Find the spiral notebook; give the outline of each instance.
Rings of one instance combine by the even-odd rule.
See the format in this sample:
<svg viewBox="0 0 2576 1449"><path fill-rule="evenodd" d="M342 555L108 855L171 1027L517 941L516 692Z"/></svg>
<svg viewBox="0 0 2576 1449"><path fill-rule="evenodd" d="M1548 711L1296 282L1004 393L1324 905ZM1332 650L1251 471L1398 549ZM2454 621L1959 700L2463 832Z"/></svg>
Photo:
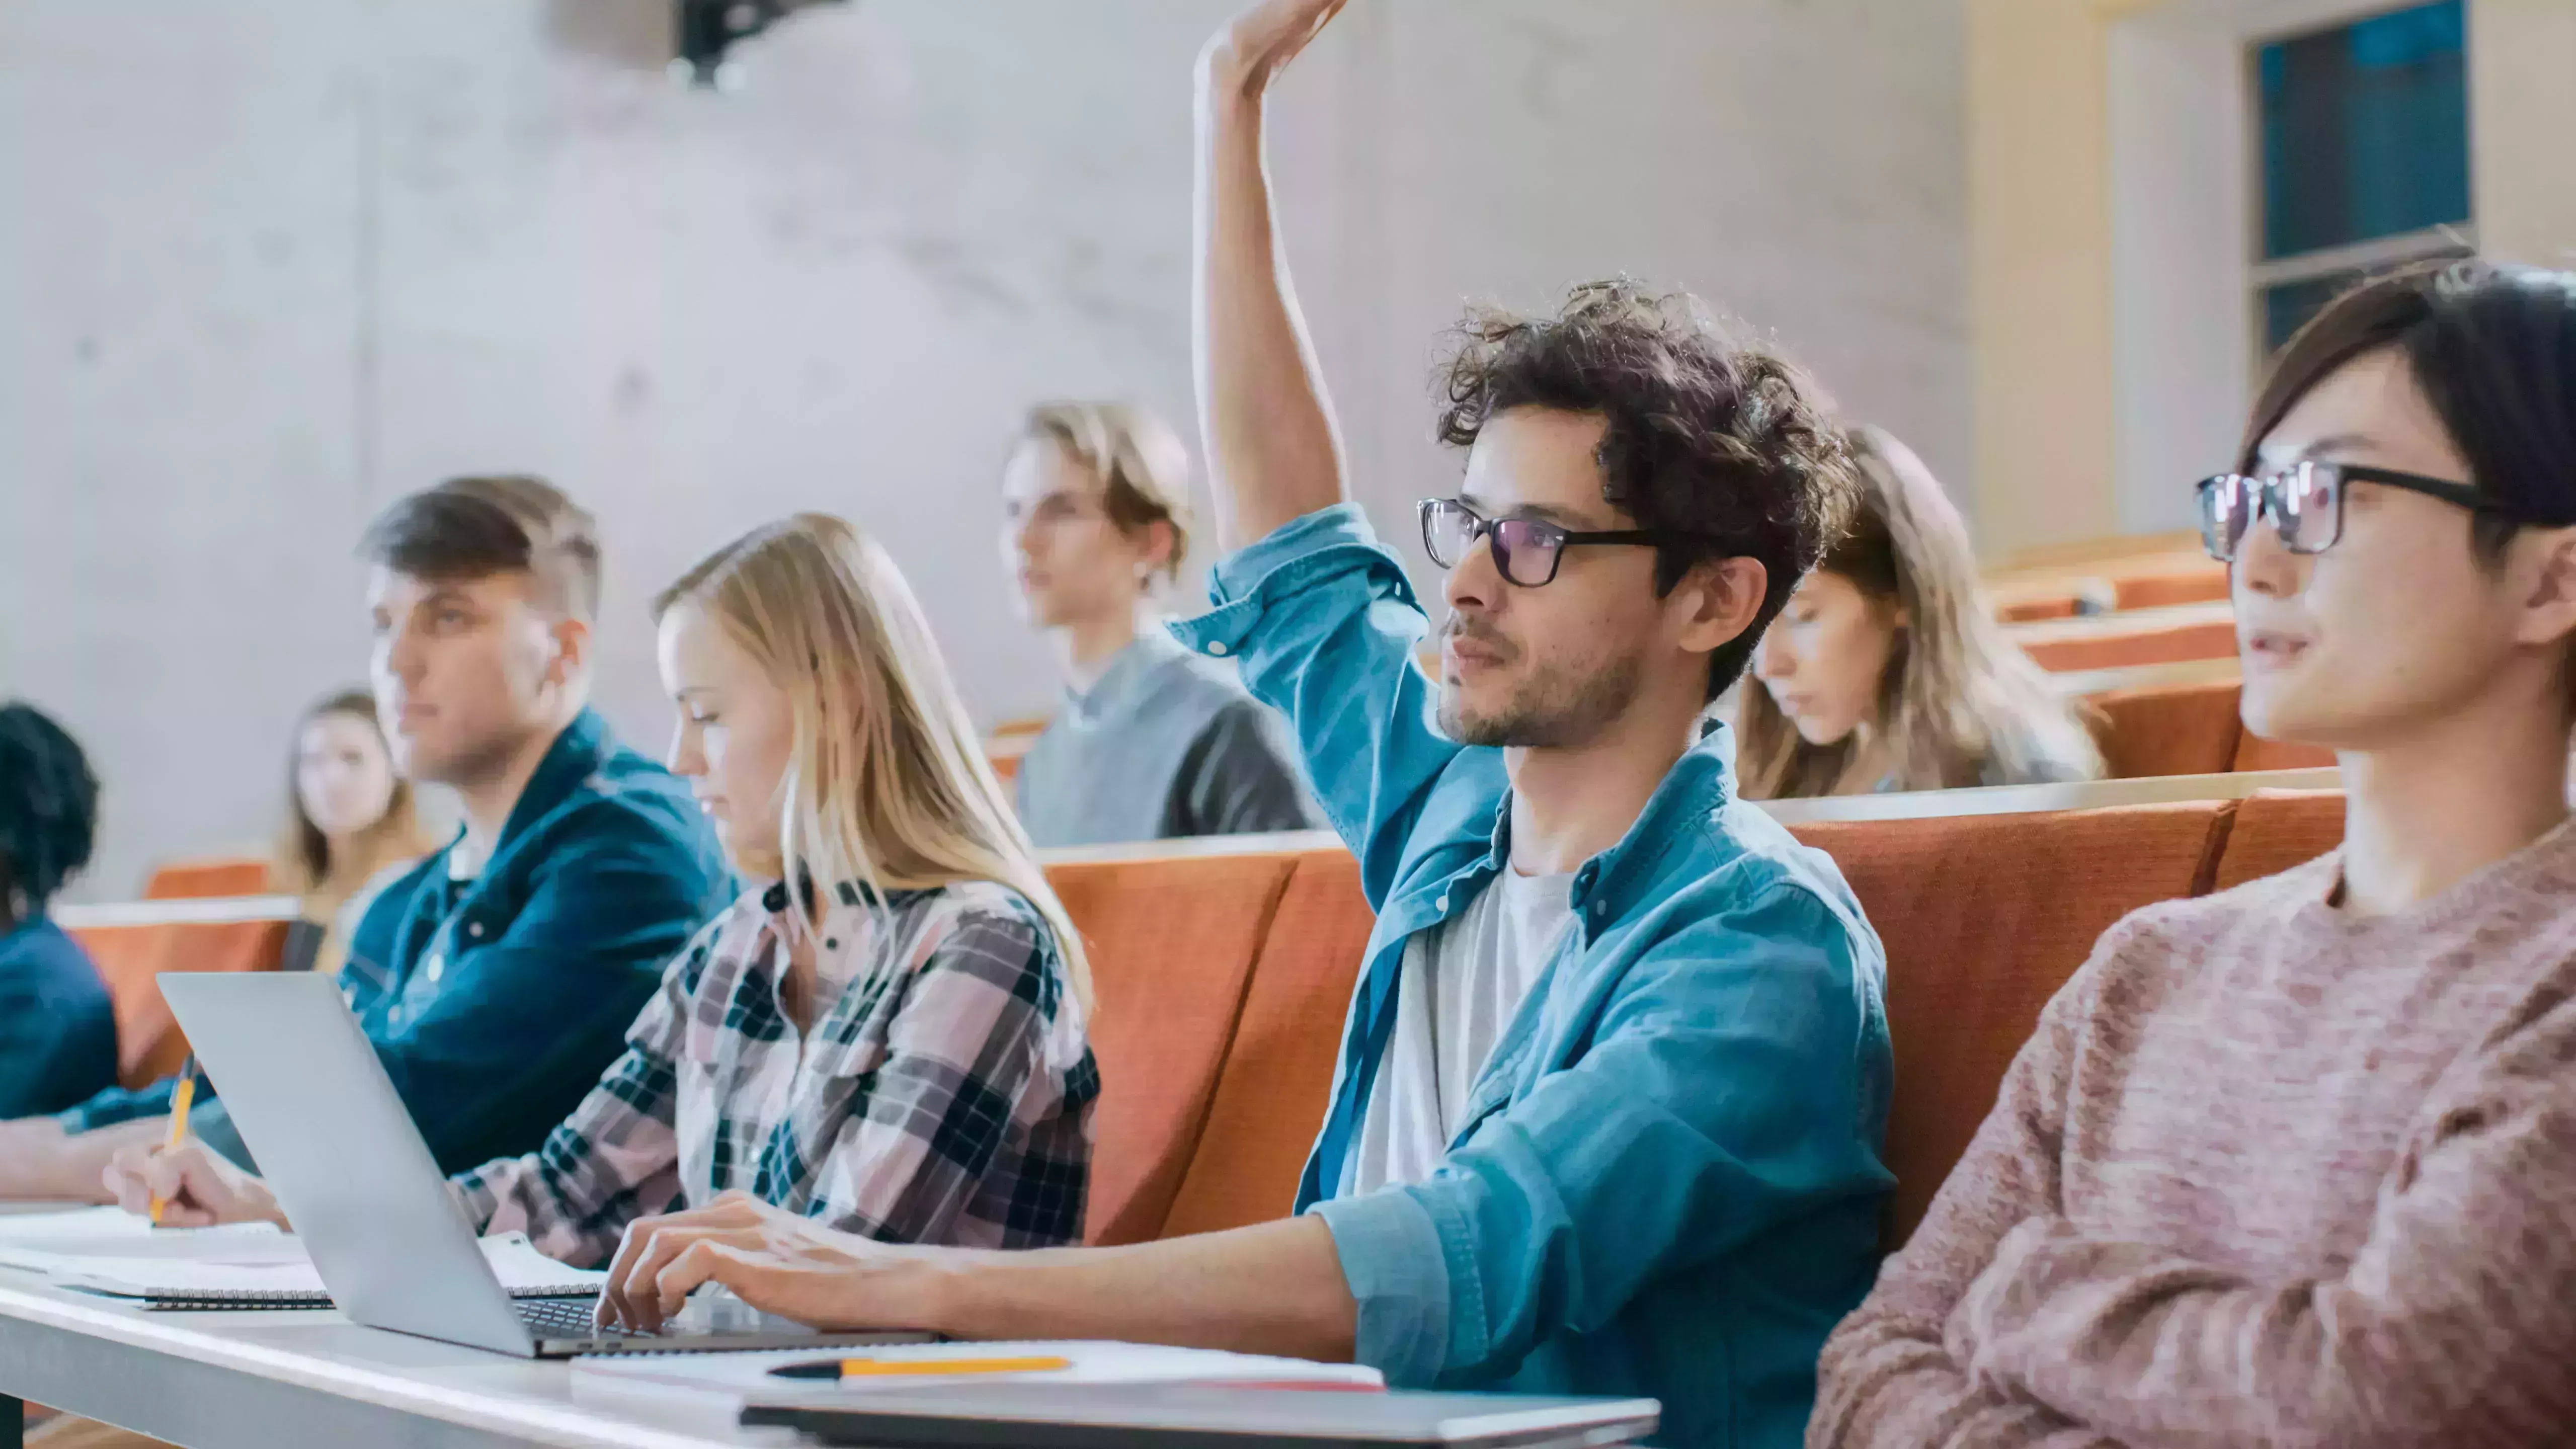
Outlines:
<svg viewBox="0 0 2576 1449"><path fill-rule="evenodd" d="M41 1266L56 1285L132 1302L133 1306L154 1310L324 1309L334 1305L299 1241L291 1237L237 1239L221 1245L198 1244L188 1252L60 1253ZM541 1255L523 1234L511 1233L482 1238L481 1249L505 1289L514 1298L589 1297L599 1292L605 1274L570 1268Z"/></svg>

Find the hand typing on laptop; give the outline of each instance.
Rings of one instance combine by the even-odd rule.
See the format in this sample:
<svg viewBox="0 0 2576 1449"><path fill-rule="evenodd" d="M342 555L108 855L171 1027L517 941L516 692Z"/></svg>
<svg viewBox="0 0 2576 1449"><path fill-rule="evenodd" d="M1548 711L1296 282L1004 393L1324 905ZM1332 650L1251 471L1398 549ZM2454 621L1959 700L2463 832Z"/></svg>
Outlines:
<svg viewBox="0 0 2576 1449"><path fill-rule="evenodd" d="M195 1139L170 1147L143 1143L128 1144L113 1156L103 1175L104 1187L127 1212L148 1216L155 1198L163 1203L160 1226L197 1227L236 1222L270 1221L285 1229L290 1226L269 1186Z"/></svg>
<svg viewBox="0 0 2576 1449"><path fill-rule="evenodd" d="M968 1249L929 1249L890 1244L835 1230L737 1191L727 1192L705 1207L637 1220L625 1232L598 1301L599 1324L651 1332L681 1310L693 1290L710 1283L722 1285L755 1308L815 1327L913 1328L931 1322L936 1295L966 1261L1001 1255Z"/></svg>

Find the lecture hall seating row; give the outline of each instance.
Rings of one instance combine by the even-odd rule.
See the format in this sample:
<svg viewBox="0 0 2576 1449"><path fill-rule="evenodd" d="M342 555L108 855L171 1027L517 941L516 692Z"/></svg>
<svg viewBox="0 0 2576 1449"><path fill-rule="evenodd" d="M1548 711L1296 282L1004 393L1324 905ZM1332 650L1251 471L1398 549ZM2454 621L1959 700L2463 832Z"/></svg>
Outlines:
<svg viewBox="0 0 2576 1449"><path fill-rule="evenodd" d="M2244 728L2240 718L2241 671L2233 654L2224 658L2054 675L2051 680L2069 697L2082 700L2091 710L2111 779L2332 767L2336 761L2330 749L2265 740Z"/></svg>
<svg viewBox="0 0 2576 1449"><path fill-rule="evenodd" d="M1886 944L1897 1076L1887 1155L1899 1182L1890 1220L1891 1242L1908 1232L1991 1103L2002 1074L2045 1002L2119 916L2153 901L2224 888L2321 854L2341 837L2341 794L2331 773L2311 771L1782 802L1769 807L1802 839L1834 855ZM1107 1245L1245 1225L1283 1214L1325 1105L1348 1000L1372 920L1351 855L1329 834L1300 833L1049 854L1048 872L1089 946L1100 1004L1093 1035L1104 1074L1088 1238ZM158 971L274 969L295 903L274 899L67 908L59 914L98 958L116 996L127 1082L172 1071L186 1052L152 981Z"/></svg>

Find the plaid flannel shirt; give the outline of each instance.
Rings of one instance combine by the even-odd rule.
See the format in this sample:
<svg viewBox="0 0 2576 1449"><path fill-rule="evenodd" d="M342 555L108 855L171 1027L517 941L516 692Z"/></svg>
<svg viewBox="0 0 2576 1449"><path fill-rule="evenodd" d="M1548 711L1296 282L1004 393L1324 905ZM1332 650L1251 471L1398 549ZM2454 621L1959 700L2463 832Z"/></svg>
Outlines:
<svg viewBox="0 0 2576 1449"><path fill-rule="evenodd" d="M820 929L816 1025L802 1042L781 1007L788 895L781 885L744 896L702 931L670 969L628 1035L628 1049L576 1111L533 1154L491 1162L455 1179L469 1213L489 1231L523 1230L548 1255L577 1266L605 1261L631 1220L741 1188L768 1202L883 1241L1002 1248L1044 1247L1080 1240L1098 1073L1054 935L1025 898L1001 885L973 882L932 890L892 892L873 906L856 887L840 887Z"/></svg>

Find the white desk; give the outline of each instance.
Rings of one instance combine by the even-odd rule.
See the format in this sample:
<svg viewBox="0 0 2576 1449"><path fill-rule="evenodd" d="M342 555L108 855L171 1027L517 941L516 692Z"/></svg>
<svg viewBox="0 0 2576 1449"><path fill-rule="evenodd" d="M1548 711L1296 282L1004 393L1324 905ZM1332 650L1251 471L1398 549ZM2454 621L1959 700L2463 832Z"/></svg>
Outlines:
<svg viewBox="0 0 2576 1449"><path fill-rule="evenodd" d="M39 1276L0 1267L0 1393L133 1429L190 1449L335 1449L339 1446L403 1446L407 1449L517 1449L732 1449L802 1443L787 1431L677 1425L670 1409L595 1397L576 1403L568 1365L528 1361L354 1325L336 1311L146 1312L50 1285ZM17 1444L18 1406L0 1399L0 1443Z"/></svg>

